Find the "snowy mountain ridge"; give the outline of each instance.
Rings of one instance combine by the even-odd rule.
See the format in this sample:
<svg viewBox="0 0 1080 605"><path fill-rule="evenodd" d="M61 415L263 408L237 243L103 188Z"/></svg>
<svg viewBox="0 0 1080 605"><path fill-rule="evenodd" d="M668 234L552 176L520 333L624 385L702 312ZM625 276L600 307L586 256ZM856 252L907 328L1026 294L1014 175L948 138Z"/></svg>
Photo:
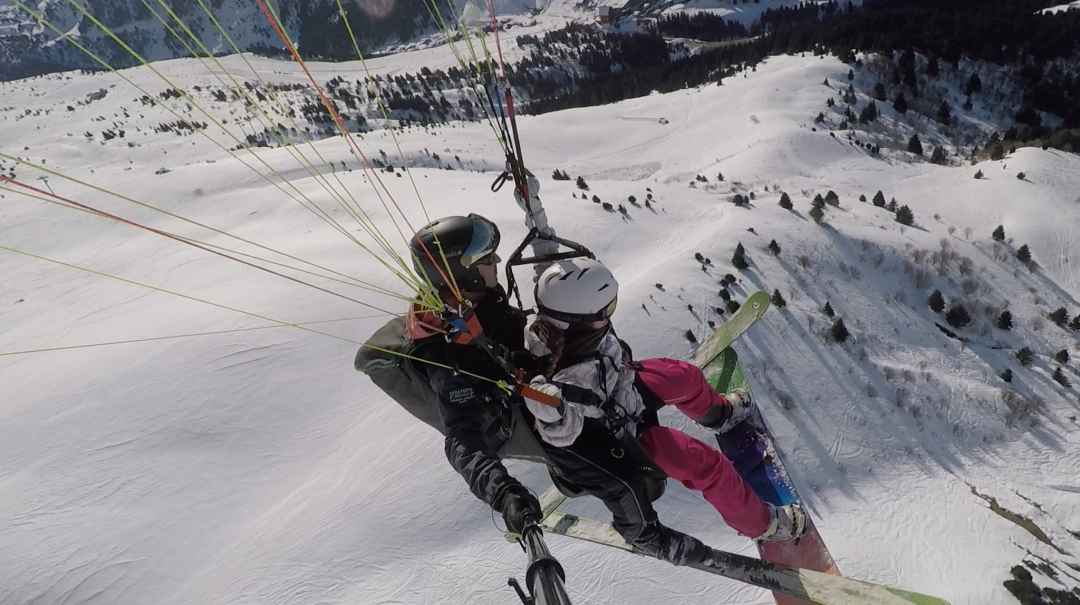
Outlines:
<svg viewBox="0 0 1080 605"><path fill-rule="evenodd" d="M0 81L77 69L102 70L102 66L64 39L68 35L116 67L128 67L137 63L67 0L41 0L24 3L44 15L52 26L41 24L12 0L0 1ZM652 17L679 12L709 12L749 26L770 8L798 5L800 0L769 0L741 4L727 0L697 0L686 5L661 0L495 0L494 5L501 26L509 32L537 34L572 23L594 23L599 5L616 7L627 31L635 31L633 17ZM191 49L164 30L162 20L178 31L183 28L169 17L164 6L169 6L192 32L215 54L230 54L234 49L198 2L168 4L161 0L91 0L80 5L114 31L150 62L191 56ZM432 21L428 7L422 2L347 0L343 3L363 52L370 54L417 51L444 43L443 35ZM339 15L336 0L278 0L272 2L291 38L308 57L351 59L355 57ZM282 46L255 2L235 0L215 0L205 3L240 50L282 56ZM459 16L468 28L488 28L487 0L456 0L444 6L450 23Z"/></svg>
<svg viewBox="0 0 1080 605"><path fill-rule="evenodd" d="M1002 160L955 167L913 161L901 151L870 155L813 121L846 80L849 66L827 57L774 57L752 72L711 86L521 119L522 137L550 217L561 235L588 244L622 283L616 326L638 356L687 356L686 330L700 336L723 318L720 280L729 272L740 279L728 292L738 301L753 290L779 291L785 301L737 343L760 401L820 528L844 573L979 605L1016 602L1003 585L1023 561L1039 586L1079 591L1080 513L1075 476L1080 460L1077 389L1053 380L1057 369L1075 386L1077 362L1054 359L1059 350L1079 355L1077 333L1049 318L1060 307L1079 315L1080 160L1074 154L1023 147ZM0 415L0 603L101 601L115 603L508 602L505 577L523 573L524 560L444 460L441 440L350 369L354 345L298 331L266 329L58 352L0 356ZM2 83L3 103L1 152L216 225L392 288L395 283L379 265L200 136L146 133L139 147L77 136L84 122L114 119L137 93L109 76L69 76ZM0 244L289 321L333 321L320 328L362 342L386 316L103 220L33 200L0 190ZM53 346L265 327L263 321L7 252L0 254L0 353ZM407 161L431 215L477 211L498 221L507 247L524 236L520 213L508 195L488 190L501 159L486 124L456 124L397 133L407 158L460 157L452 171ZM548 542L565 567L574 603L770 603L763 591L555 537ZM749 554L754 547L725 526L699 496L673 483L659 505L662 520L721 548ZM53 176L47 182L58 193L217 243L224 239ZM365 208L378 208L375 195L339 138L315 144ZM386 182L416 223L423 215L386 130L360 141L372 156L384 149L396 165ZM254 150L327 208L333 200L281 148ZM157 66L188 86L211 80L204 64L178 59ZM965 305L971 323L955 328L926 304L939 289L948 308ZM416 69L432 50L372 60L376 70ZM275 83L301 81L290 64L260 58L254 65ZM24 114L25 106L61 108L101 89L108 94L67 114ZM915 213L911 227L871 201L879 191ZM514 462L511 470L536 489L544 487L545 469ZM836 192L820 225L810 218L813 198ZM589 192L547 177L557 168L587 180ZM728 262L738 242L746 248L751 269L740 273ZM707 439L707 434L673 412L661 419ZM571 510L607 518L596 502L574 501ZM852 338L837 344L828 332L842 317ZM361 291L362 299L396 310L403 303ZM41 186L40 172L20 165L17 178ZM155 77L139 67L124 73L148 87ZM995 327L1006 308L1014 318L1010 331ZM1037 270L1015 257L1027 243ZM794 201L791 212L777 205L783 191ZM1024 346L1033 352L1029 367L1016 358ZM652 194L653 211L630 203ZM386 216L376 215L380 229L395 232ZM607 212L592 195L627 212Z"/></svg>
<svg viewBox="0 0 1080 605"><path fill-rule="evenodd" d="M0 80L81 68L100 70L101 66L62 39L50 27L41 24L13 2L0 5ZM91 0L85 4L86 10L116 32L140 54L151 61L190 55L189 51L163 29L161 19L178 28L161 5L140 0ZM351 0L344 3L365 52L379 51L386 47L407 45L432 36L437 30L424 3L362 2ZM309 55L338 54L351 59L355 55L350 47L327 46L328 42L348 44L335 0L272 1L289 35ZM256 3L237 0L214 0L206 4L242 51L280 52L281 45ZM29 4L61 31L73 36L91 50L117 66L129 66L133 61L68 0L42 0ZM215 54L230 54L232 47L197 2L168 5ZM534 0L496 0L496 12L503 16L529 15L540 9L553 16L553 22L565 23L565 15L577 15L566 0L547 0L538 7ZM475 3L465 0L454 0L454 10L457 15Z"/></svg>

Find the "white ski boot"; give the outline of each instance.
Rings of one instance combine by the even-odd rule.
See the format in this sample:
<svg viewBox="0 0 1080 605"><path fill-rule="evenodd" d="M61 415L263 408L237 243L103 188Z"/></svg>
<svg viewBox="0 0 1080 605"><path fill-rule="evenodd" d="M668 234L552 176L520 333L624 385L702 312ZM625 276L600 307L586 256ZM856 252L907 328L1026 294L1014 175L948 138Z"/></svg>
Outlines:
<svg viewBox="0 0 1080 605"><path fill-rule="evenodd" d="M807 526L807 517L805 512L799 504L793 504L781 506L774 506L770 504L770 524L764 533L754 539L758 541L770 542L775 541L788 541L797 539L805 533Z"/></svg>
<svg viewBox="0 0 1080 605"><path fill-rule="evenodd" d="M724 397L731 406L731 414L723 423L718 426L711 426L716 432L722 434L727 432L747 419L752 414L752 402L749 390L744 388L737 388L728 393L724 394Z"/></svg>

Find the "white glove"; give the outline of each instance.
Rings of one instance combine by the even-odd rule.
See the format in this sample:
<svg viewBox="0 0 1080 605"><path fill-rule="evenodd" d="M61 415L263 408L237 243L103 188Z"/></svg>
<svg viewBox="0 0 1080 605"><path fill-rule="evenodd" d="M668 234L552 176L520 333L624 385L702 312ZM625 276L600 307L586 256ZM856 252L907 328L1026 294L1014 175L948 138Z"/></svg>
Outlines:
<svg viewBox="0 0 1080 605"><path fill-rule="evenodd" d="M533 207L536 207L539 199L540 184L538 180L530 171L526 170L526 179L530 201L533 202ZM516 183L513 189L516 203L522 210L526 210L526 206L524 198Z"/></svg>
<svg viewBox="0 0 1080 605"><path fill-rule="evenodd" d="M525 399L526 404L530 411L537 420L546 423L556 423L562 420L563 416L560 412L559 408L531 399L526 394ZM558 386L547 382L541 375L531 380L530 387L544 394L557 398L561 400L561 391Z"/></svg>
<svg viewBox="0 0 1080 605"><path fill-rule="evenodd" d="M585 414L580 405L564 401L560 409L529 399L526 395L525 404L536 419L535 426L540 436L546 443L558 447L566 447L574 443L583 428ZM538 376L529 383L531 387L545 394L562 399L561 392L558 386L547 382L542 376Z"/></svg>

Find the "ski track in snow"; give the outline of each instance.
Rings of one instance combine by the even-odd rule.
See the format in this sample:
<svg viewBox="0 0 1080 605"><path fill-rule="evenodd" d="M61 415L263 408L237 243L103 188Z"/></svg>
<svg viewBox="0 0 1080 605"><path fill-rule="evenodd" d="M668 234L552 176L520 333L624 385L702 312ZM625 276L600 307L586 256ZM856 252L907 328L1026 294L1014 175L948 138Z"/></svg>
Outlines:
<svg viewBox="0 0 1080 605"><path fill-rule="evenodd" d="M1013 602L1000 584L1028 550L1051 559L1058 554L972 496L969 486L1032 519L1063 549L1080 554L1080 532L1078 397L1050 380L1053 350L1076 346L1075 337L1038 318L1060 305L1080 313L1080 278L1068 263L1080 250L1068 227L1080 223L1080 160L1067 154L1023 148L1007 159L1009 171L1026 170L1029 183L1002 176L1001 161L979 164L992 180L971 180L973 170L876 159L809 127L832 91L821 80L842 81L848 68L832 59L776 57L748 77L727 78L725 84L521 119L522 138L551 218L561 235L586 243L616 271L622 285L616 325L638 356L687 356L686 328L704 333L724 273L738 273L737 300L757 289L781 290L789 305L771 312L736 344L795 482L844 573L978 605ZM354 346L309 333L271 330L0 359L0 603L502 603L514 600L505 579L523 574L526 562L446 463L441 441L351 369ZM0 115L4 152L49 158L48 165L389 287L396 283L371 259L206 141L157 137L139 149L67 140L63 132L84 126ZM290 321L355 317L357 306L126 228L7 194L0 209L0 242ZM255 319L4 253L0 258L0 352L35 347L251 326ZM766 591L552 535L548 544L564 565L574 603L769 603ZM993 331L965 347L941 334L903 262L916 250L938 251L941 241L973 261L986 303L1009 303L1018 325L1011 333ZM491 216L503 229L504 251L525 232L508 192L489 193L494 174L414 168L431 215L471 211ZM749 555L755 547L728 529L698 496L673 483L657 506L663 521L721 548ZM500 157L486 125L403 133L408 157L446 149L496 171ZM3 83L4 105L60 103L114 83L106 76ZM574 184L547 179L555 167L587 178L591 194L616 204L653 189L656 212L630 207L630 221L572 196ZM999 222L1018 243L1029 243L1044 272L1031 274L1011 260L997 261L988 235ZM1012 364L1017 392L1044 402L1036 416L1009 424L998 370ZM920 229L900 229L888 214L856 199L880 190L913 208ZM333 200L281 150L262 150L264 157L321 204ZM386 233L395 233L360 171L338 173ZM824 229L806 220L811 197L832 188L842 197ZM854 340L839 346L822 337L832 323L819 310L828 301L845 320ZM382 322L376 318L319 327L362 341ZM209 77L198 63L180 60L162 64L169 74L193 84ZM71 116L77 123L131 100L119 83L102 104ZM510 470L539 492L547 483L544 469L513 461ZM383 59L382 69L416 69L434 50ZM53 180L67 194L128 213L131 207ZM356 166L339 138L316 144L330 161ZM930 273L930 287L961 298L960 276ZM1026 343L1042 355L1029 371L1011 362L1012 350ZM734 272L728 260L737 241L746 245L752 269ZM711 442L706 432L667 409L661 420ZM262 71L299 81L289 64L254 58ZM399 201L416 201L407 179L385 179ZM384 131L360 142L369 153L394 147ZM599 503L576 499L570 511L608 518ZM795 213L777 208L775 185L792 195ZM734 192L757 194L749 210L728 203ZM401 302L364 292L362 299L397 310ZM971 241L946 233L949 225L974 228ZM198 230L147 214L159 225L193 234ZM624 120L623 116L665 116L669 123ZM699 251L715 263L706 273L692 258ZM774 237L784 249L778 258L764 251ZM423 221L414 203L404 207L415 224ZM700 173L709 185L686 187Z"/></svg>

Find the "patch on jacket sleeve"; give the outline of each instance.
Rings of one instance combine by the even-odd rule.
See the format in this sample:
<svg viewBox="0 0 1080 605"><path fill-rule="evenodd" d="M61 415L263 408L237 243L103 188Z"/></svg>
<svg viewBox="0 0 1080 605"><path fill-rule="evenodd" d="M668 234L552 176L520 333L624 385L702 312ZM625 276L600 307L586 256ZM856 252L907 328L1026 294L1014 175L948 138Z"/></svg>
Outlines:
<svg viewBox="0 0 1080 605"><path fill-rule="evenodd" d="M455 404L462 404L474 400L476 397L475 389L470 386L450 389L447 396L449 402Z"/></svg>

